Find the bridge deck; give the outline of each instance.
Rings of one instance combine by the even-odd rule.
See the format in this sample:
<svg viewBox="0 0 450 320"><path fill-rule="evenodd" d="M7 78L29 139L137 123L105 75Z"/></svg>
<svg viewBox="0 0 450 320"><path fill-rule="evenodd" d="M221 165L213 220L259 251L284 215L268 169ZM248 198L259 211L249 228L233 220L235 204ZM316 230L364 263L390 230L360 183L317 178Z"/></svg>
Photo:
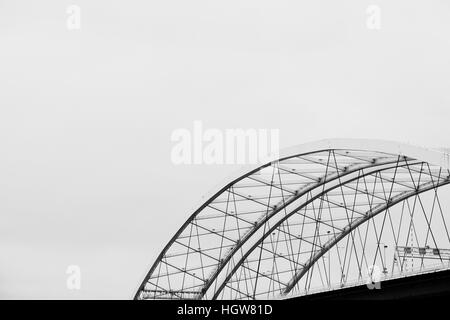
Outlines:
<svg viewBox="0 0 450 320"><path fill-rule="evenodd" d="M361 285L334 290L316 293L308 295L294 297L290 299L302 301L307 300L379 300L402 299L414 299L433 298L437 297L442 298L450 298L450 269L445 270L415 275L410 277L396 278L383 281L380 284L380 289L371 289L366 285Z"/></svg>

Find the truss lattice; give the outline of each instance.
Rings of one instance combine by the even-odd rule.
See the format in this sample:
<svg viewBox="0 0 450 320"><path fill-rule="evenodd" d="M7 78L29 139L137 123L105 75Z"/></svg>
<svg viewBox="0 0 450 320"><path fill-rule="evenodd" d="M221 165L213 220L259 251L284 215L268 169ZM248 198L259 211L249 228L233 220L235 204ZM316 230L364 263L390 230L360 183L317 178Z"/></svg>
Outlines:
<svg viewBox="0 0 450 320"><path fill-rule="evenodd" d="M450 172L447 166L428 162L429 155L422 158L398 152L357 148L345 148L339 146L292 154L250 171L233 180L212 196L192 215L170 241L150 270L136 295L136 299L267 299L295 294L307 294L310 290L342 287L351 282L363 280L376 265L385 273L406 273L437 264L448 267L449 259L436 254L431 262L423 256L403 258L401 262L395 253L401 247L450 248L450 221L439 193L449 191L445 187L450 181Z"/></svg>

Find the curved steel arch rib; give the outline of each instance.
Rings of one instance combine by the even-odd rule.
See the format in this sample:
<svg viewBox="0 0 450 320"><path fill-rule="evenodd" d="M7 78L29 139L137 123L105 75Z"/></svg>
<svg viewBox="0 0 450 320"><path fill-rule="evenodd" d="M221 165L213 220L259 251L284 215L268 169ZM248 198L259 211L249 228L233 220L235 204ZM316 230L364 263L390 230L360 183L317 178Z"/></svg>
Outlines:
<svg viewBox="0 0 450 320"><path fill-rule="evenodd" d="M339 234L326 243L323 249L315 253L311 258L295 275L287 285L283 292L284 295L288 294L298 282L306 273L318 259L322 256L335 245L346 236L361 225L378 214L399 203L411 197L438 187L449 183L448 179L439 182L435 185L432 183L428 183L419 187L415 190L410 191L393 198L391 198L384 204L366 213L364 217L359 217L357 220L353 221Z"/></svg>
<svg viewBox="0 0 450 320"><path fill-rule="evenodd" d="M163 250L145 278L136 294L135 299L208 299L213 298L255 299L261 297L273 297L288 293L297 286L300 290L299 281L304 278L310 286L313 281L312 271L317 264L321 279L323 273L330 286L333 273L320 265L320 260L341 241L352 238L354 256L366 256L365 247L356 251L354 231L383 211L389 218L393 229L390 207L424 191L435 190L449 182L448 158L443 154L396 144L354 140L346 141L337 140L321 142L290 149L278 160L260 167L251 168L245 173L238 175L212 196L188 219ZM342 266L338 248L336 258L328 257L328 263L339 260ZM352 263L345 253L344 268ZM358 261L358 271L360 275L363 263ZM366 232L366 242L371 233ZM374 226L376 239L378 235Z"/></svg>
<svg viewBox="0 0 450 320"><path fill-rule="evenodd" d="M416 187L411 186L410 191L398 192L399 196L391 197L378 204L376 208L372 208L369 204L370 210L360 216L354 217L356 219L351 219L341 228L340 233L334 234L334 237L321 247L313 254L309 260L302 264L300 269L290 281L286 284L286 288L283 291L283 295L287 294L298 281L320 257L357 227L381 212L402 201L414 195L445 185L449 183L449 177L444 178L440 177L436 182L426 180L421 184ZM223 289L230 280L232 276L236 274L240 266L244 264L247 258L265 239L283 223L299 210L331 191L355 180L363 178L372 175L375 171L369 171L344 183L327 188L322 194L313 196L308 200L296 208L273 226L258 240L236 264L237 266L230 272L225 280L215 293L213 298L217 298ZM396 168L406 168L410 169L408 165L413 165L413 163L400 165ZM380 168L377 173L384 171ZM415 166L418 164L414 162Z"/></svg>

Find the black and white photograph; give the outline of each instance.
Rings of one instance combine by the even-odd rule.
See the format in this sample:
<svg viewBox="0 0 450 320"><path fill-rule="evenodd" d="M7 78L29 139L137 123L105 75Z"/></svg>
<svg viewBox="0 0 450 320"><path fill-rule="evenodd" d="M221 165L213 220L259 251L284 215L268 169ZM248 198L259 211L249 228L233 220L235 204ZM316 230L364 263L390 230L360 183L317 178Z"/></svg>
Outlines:
<svg viewBox="0 0 450 320"><path fill-rule="evenodd" d="M269 319L308 303L324 309L337 301L431 301L450 297L450 2L442 0L341 0L300 1L288 0L168 0L164 1L82 0L0 0L0 300L79 301L131 302L127 307L164 308L166 318L193 319L259 316Z"/></svg>

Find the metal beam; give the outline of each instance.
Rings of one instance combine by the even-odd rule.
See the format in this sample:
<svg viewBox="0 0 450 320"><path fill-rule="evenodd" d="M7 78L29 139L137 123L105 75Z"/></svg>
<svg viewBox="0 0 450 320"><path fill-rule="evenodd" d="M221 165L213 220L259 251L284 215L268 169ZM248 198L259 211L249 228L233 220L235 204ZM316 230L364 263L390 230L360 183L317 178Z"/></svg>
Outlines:
<svg viewBox="0 0 450 320"><path fill-rule="evenodd" d="M310 269L314 263L334 246L354 230L364 223L378 214L399 203L404 201L410 197L436 188L450 183L448 178L440 183L435 184L431 182L424 185L420 186L415 190L403 193L388 200L386 204L377 206L377 207L367 212L365 216L358 218L345 227L344 231L330 239L323 247L323 248L315 253L309 260L296 274L289 282L282 294L284 295L288 294L296 284L306 273Z"/></svg>

